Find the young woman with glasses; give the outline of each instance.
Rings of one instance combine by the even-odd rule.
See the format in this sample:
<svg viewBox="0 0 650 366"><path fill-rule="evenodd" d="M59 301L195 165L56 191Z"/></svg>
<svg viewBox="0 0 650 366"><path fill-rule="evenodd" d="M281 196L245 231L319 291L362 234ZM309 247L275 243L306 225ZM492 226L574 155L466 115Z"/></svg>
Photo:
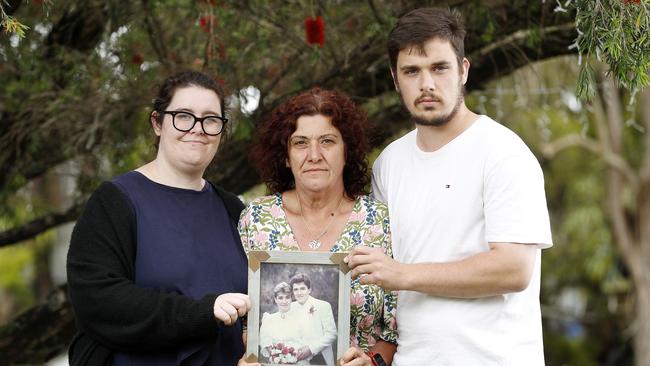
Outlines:
<svg viewBox="0 0 650 366"><path fill-rule="evenodd" d="M224 91L214 79L202 73L190 71L171 76L164 82L154 103L149 120L158 139L156 158L145 165L102 184L91 196L73 231L67 264L69 291L79 330L69 350L71 365L234 365L244 352L241 319L251 307L247 294L247 261L235 226L243 206L237 197L205 180L203 174L217 152L226 121Z"/></svg>

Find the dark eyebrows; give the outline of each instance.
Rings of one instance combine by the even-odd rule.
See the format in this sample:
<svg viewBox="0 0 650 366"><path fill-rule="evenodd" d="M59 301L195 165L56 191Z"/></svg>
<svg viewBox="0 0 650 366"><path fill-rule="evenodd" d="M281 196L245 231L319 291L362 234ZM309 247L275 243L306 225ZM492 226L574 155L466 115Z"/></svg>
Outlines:
<svg viewBox="0 0 650 366"><path fill-rule="evenodd" d="M451 63L447 61L442 61L434 63L430 66L437 67L442 67L440 66L448 67L452 64Z"/></svg>
<svg viewBox="0 0 650 366"><path fill-rule="evenodd" d="M415 71L420 69L421 67L418 65L404 65L399 68L401 72L402 71ZM430 67L448 67L452 64L451 63L447 61L438 61L440 62L435 62L430 65Z"/></svg>
<svg viewBox="0 0 650 366"><path fill-rule="evenodd" d="M190 109L186 108L176 108L175 111L184 112L186 112L191 114L195 113Z"/></svg>
<svg viewBox="0 0 650 366"><path fill-rule="evenodd" d="M327 138L331 138L336 139L338 138L336 134L335 134L330 133L319 136L318 135L318 139ZM288 139L292 140L296 140L309 139L307 136L297 135L293 136L292 136Z"/></svg>
<svg viewBox="0 0 650 366"><path fill-rule="evenodd" d="M193 115L195 115L195 113L192 109L186 108L179 108L175 110L189 113ZM214 111L210 110L204 115L207 116L216 116L220 117L220 114Z"/></svg>
<svg viewBox="0 0 650 366"><path fill-rule="evenodd" d="M413 65L404 65L399 68L401 72L402 71L415 71L421 69L417 66Z"/></svg>

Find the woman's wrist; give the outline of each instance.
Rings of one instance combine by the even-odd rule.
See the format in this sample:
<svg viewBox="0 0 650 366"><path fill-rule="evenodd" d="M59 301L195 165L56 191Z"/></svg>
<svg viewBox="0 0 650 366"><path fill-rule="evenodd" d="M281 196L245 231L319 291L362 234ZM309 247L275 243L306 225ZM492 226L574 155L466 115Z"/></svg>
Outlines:
<svg viewBox="0 0 650 366"><path fill-rule="evenodd" d="M384 359L379 352L370 351L368 354L371 360L373 366L387 366L387 364Z"/></svg>

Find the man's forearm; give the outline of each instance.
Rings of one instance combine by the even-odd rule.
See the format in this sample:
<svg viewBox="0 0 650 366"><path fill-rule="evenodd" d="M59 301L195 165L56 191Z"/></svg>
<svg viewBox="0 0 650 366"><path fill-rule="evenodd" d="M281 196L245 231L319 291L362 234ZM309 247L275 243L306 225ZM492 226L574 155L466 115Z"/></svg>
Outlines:
<svg viewBox="0 0 650 366"><path fill-rule="evenodd" d="M444 263L430 263L402 264L403 278L402 285L397 289L415 291L441 297L468 298L486 297L522 291L528 286L534 268L536 255L538 250L535 245L504 243L494 243L490 251L474 255L459 261Z"/></svg>

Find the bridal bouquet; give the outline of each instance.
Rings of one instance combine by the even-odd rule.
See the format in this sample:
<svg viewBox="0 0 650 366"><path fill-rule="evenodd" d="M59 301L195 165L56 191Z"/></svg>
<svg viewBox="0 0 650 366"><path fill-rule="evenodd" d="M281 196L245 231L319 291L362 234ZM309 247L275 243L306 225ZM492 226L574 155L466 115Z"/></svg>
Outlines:
<svg viewBox="0 0 650 366"><path fill-rule="evenodd" d="M277 364L296 364L298 360L297 357L297 350L293 347L282 342L278 342L264 347L267 354L269 355L264 354L269 358L270 363Z"/></svg>

